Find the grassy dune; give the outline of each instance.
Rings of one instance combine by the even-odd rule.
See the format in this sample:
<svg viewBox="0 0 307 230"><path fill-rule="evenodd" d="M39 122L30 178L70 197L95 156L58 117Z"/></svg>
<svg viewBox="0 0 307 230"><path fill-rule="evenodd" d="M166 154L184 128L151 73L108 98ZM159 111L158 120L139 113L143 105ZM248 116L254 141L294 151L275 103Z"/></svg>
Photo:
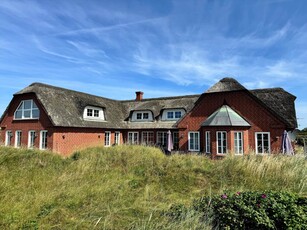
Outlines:
<svg viewBox="0 0 307 230"><path fill-rule="evenodd" d="M189 204L194 199L204 195L219 194L226 190L232 192L254 190L262 190L289 191L306 196L307 162L301 157L258 157L254 156L242 157L228 157L223 160L211 160L203 156L191 155L179 155L165 156L158 149L140 146L119 146L110 148L92 148L76 153L71 158L63 158L57 155L47 152L0 147L0 229L127 229L197 229L200 225L197 217L193 216L180 223L169 222L161 213L175 203Z"/></svg>

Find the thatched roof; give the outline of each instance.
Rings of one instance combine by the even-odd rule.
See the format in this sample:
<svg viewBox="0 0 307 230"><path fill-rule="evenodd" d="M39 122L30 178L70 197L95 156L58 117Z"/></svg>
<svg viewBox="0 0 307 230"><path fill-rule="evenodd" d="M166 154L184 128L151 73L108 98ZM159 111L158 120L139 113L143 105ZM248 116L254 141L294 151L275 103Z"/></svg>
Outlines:
<svg viewBox="0 0 307 230"><path fill-rule="evenodd" d="M201 95L191 95L172 97L167 97L144 99L140 101L133 100L119 101L62 88L40 83L34 83L15 94L16 95L34 93L43 106L53 125L63 127L113 128L130 129L169 129L176 128L176 121L162 121L161 116L164 109L184 109L187 113L194 107L195 103ZM246 91L270 111L284 122L289 128L293 128L297 127L294 104L295 96L292 95L280 88L253 90L249 91L234 79L230 78L224 78L209 89L204 93L217 93L242 90ZM106 121L101 122L85 120L83 118L83 111L86 106L94 106L104 108ZM131 122L130 119L132 111L140 111L142 110L148 110L152 112L154 116L154 121L150 122Z"/></svg>
<svg viewBox="0 0 307 230"><path fill-rule="evenodd" d="M199 95L192 95L176 97L167 97L151 99L144 99L140 101L133 100L125 101L120 101L96 96L84 93L40 83L34 83L14 95L30 93L35 93L37 97L44 107L52 122L55 126L70 127L84 127L107 128L121 128L125 129L134 128L174 128L175 121L162 121L158 118L163 109L174 108L182 108L188 111L193 108L195 101L198 99ZM84 120L83 117L83 111L86 106L93 106L105 108L104 110L106 121L101 122ZM151 122L130 122L129 120L130 112L136 110L149 110L153 112L155 119Z"/></svg>
<svg viewBox="0 0 307 230"><path fill-rule="evenodd" d="M268 89L264 89L250 90L249 92L255 96L261 102L265 105L268 110L269 110L278 117L282 119L287 125L290 128L296 128L297 126L296 114L295 109L294 102L296 98L295 96L289 93L283 89L281 88L270 88Z"/></svg>
<svg viewBox="0 0 307 230"><path fill-rule="evenodd" d="M242 90L246 90L246 88L239 83L239 82L232 78L224 78L215 84L204 93L213 93L222 92L233 91Z"/></svg>

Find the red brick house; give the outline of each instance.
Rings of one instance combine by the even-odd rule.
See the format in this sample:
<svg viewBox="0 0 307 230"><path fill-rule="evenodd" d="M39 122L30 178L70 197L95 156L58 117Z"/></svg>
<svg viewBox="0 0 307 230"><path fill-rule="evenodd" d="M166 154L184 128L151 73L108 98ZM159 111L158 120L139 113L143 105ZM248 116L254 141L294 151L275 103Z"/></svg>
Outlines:
<svg viewBox="0 0 307 230"><path fill-rule="evenodd" d="M108 146L125 143L167 146L167 133L170 129L173 138L174 150L185 152L198 152L209 153L213 156L224 155L228 153L242 154L254 149L257 154L276 152L280 150L282 134L284 130L293 131L297 126L294 102L296 97L280 88L248 90L235 80L231 78L224 78L200 95L194 95L144 99L142 92L136 92L136 99L120 101L96 96L39 83L34 83L15 94L0 120L0 137L4 145L9 146L48 149L65 155L69 155L76 150L90 146Z"/></svg>

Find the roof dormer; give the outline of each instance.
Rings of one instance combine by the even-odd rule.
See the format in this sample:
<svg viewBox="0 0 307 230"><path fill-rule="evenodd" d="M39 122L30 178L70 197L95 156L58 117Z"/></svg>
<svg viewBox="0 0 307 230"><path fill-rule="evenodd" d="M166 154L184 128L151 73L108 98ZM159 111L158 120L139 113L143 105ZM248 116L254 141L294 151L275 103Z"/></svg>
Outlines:
<svg viewBox="0 0 307 230"><path fill-rule="evenodd" d="M151 121L149 122L153 121L153 115L152 111L148 110L143 110L139 111L134 111L132 112L131 121L134 122L141 122L148 121L146 122Z"/></svg>
<svg viewBox="0 0 307 230"><path fill-rule="evenodd" d="M162 113L162 121L176 121L180 119L186 112L183 108L176 108L172 109L164 109Z"/></svg>
<svg viewBox="0 0 307 230"><path fill-rule="evenodd" d="M105 121L105 118L104 109L100 107L90 106L86 106L84 109L83 116L84 120L97 121Z"/></svg>

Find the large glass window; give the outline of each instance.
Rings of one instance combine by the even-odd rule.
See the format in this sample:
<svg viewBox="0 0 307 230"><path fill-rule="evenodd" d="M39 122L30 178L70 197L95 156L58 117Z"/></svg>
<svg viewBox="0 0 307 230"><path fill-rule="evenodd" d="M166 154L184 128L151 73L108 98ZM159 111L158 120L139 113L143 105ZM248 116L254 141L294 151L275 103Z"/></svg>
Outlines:
<svg viewBox="0 0 307 230"><path fill-rule="evenodd" d="M256 154L265 154L270 153L270 133L268 132L256 132L255 134L256 150Z"/></svg>
<svg viewBox="0 0 307 230"><path fill-rule="evenodd" d="M40 149L43 150L47 149L48 145L47 144L47 130L44 130L40 131Z"/></svg>
<svg viewBox="0 0 307 230"><path fill-rule="evenodd" d="M205 139L206 137L205 144L205 149L206 153L211 153L211 144L210 135L210 131L206 131L205 134Z"/></svg>
<svg viewBox="0 0 307 230"><path fill-rule="evenodd" d="M243 136L242 132L234 132L234 148L235 154L243 154Z"/></svg>
<svg viewBox="0 0 307 230"><path fill-rule="evenodd" d="M13 135L11 130L7 130L9 131L6 131L5 140L5 146L9 146L12 145L11 140L12 142L12 137Z"/></svg>
<svg viewBox="0 0 307 230"><path fill-rule="evenodd" d="M198 151L200 150L199 139L199 132L189 132L189 140L188 138L189 151Z"/></svg>
<svg viewBox="0 0 307 230"><path fill-rule="evenodd" d="M28 137L28 148L34 148L35 142L35 135L36 135L35 131L31 130L30 132L29 130Z"/></svg>
<svg viewBox="0 0 307 230"><path fill-rule="evenodd" d="M128 143L131 144L138 144L138 132L128 132Z"/></svg>
<svg viewBox="0 0 307 230"><path fill-rule="evenodd" d="M217 137L217 154L226 154L227 152L227 133L224 131L219 131L216 133Z"/></svg>
<svg viewBox="0 0 307 230"><path fill-rule="evenodd" d="M115 132L115 143L116 145L120 145L120 132L116 131L118 132Z"/></svg>
<svg viewBox="0 0 307 230"><path fill-rule="evenodd" d="M161 148L162 147L166 148L167 144L167 132L164 132L161 131L157 132L157 146L158 144Z"/></svg>
<svg viewBox="0 0 307 230"><path fill-rule="evenodd" d="M38 119L39 117L39 110L37 106L33 100L22 100L14 114L14 119Z"/></svg>
<svg viewBox="0 0 307 230"><path fill-rule="evenodd" d="M179 132L173 132L173 150L179 150Z"/></svg>
<svg viewBox="0 0 307 230"><path fill-rule="evenodd" d="M111 132L107 131L105 133L105 146L110 146L111 136Z"/></svg>
<svg viewBox="0 0 307 230"><path fill-rule="evenodd" d="M153 145L154 143L154 134L153 132L145 131L143 132L142 133L142 144L147 145Z"/></svg>
<svg viewBox="0 0 307 230"><path fill-rule="evenodd" d="M15 132L15 147L17 147L17 148L21 147L21 143L22 131L19 130Z"/></svg>

